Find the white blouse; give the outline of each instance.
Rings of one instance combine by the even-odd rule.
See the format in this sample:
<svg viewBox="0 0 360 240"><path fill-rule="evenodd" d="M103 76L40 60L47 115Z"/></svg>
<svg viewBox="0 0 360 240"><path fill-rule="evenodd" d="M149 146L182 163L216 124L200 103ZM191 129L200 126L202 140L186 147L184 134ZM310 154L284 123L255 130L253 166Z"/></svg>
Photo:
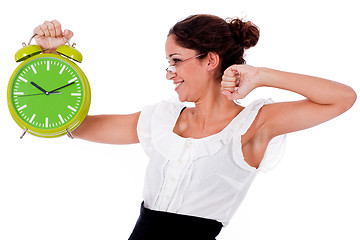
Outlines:
<svg viewBox="0 0 360 240"><path fill-rule="evenodd" d="M157 104L145 107L140 115L137 129L140 142L145 152L150 157L145 177L145 181L143 194L145 207L150 209L200 217L217 220L225 226L227 225L242 201L259 170L266 172L275 166L281 157L284 149L285 135L278 136L270 141L260 165L257 169L251 166L244 160L241 143L241 138L251 125L261 107L265 104L273 103L270 99L254 101L246 107L219 133L199 139L189 138L184 138L174 133L173 129L184 106L179 100L174 98Z"/></svg>

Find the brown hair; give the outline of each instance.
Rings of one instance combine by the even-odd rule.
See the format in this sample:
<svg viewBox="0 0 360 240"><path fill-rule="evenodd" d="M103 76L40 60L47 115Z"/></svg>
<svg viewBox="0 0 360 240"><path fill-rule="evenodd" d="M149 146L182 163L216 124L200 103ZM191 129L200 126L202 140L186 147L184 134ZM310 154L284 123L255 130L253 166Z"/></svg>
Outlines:
<svg viewBox="0 0 360 240"><path fill-rule="evenodd" d="M169 31L169 35L175 35L177 43L181 46L189 49L196 50L199 54L204 53L213 52L219 55L221 62L221 75L225 70L225 69L234 64L245 64L244 53L245 50L256 45L259 38L259 28L250 21L245 22L238 18L228 19L225 20L216 16L210 15L192 15L174 25Z"/></svg>

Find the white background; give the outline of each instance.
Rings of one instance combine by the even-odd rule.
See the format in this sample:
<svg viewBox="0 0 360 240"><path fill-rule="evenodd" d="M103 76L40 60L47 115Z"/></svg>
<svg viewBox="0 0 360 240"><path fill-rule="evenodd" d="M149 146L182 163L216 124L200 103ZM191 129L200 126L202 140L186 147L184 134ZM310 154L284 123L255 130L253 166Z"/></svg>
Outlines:
<svg viewBox="0 0 360 240"><path fill-rule="evenodd" d="M22 131L11 118L6 103L6 91L9 78L18 64L14 62L14 55L23 42L28 42L34 28L45 20L58 19L66 27L76 32L73 40L85 58L80 65L89 79L92 89L92 100L90 114L114 113L120 114L131 113L141 110L143 106L166 99L175 94L173 85L164 78L166 63L164 45L169 28L179 20L191 14L204 13L214 14L224 18L238 16L252 21L261 28L261 36L258 45L247 53L247 64L313 75L338 81L351 86L360 94L359 60L360 48L358 1L353 0L331 1L246 0L222 1L121 1L9 1L0 8L1 37L0 76L0 122L1 126L0 177L0 240L22 240L26 239L47 240L68 240L127 239L137 219L142 196L143 177L147 161L140 145L120 146L98 144L66 138L44 139L27 134L23 140L18 139ZM219 235L218 240L293 239L360 239L358 228L360 223L359 162L360 107L359 100L351 110L339 117L318 127L288 135L287 150L281 164L270 173L259 175L232 221ZM273 89L258 89L246 98L244 104L258 98L272 98L276 101L282 101L299 99L295 94Z"/></svg>

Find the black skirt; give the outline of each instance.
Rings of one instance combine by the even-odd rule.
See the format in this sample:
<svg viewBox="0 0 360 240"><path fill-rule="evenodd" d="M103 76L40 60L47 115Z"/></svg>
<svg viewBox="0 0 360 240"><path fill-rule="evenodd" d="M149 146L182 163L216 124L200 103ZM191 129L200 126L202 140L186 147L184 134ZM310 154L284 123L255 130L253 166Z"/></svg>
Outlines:
<svg viewBox="0 0 360 240"><path fill-rule="evenodd" d="M144 207L144 203L142 203L139 217L129 240L215 240L215 238L220 232L222 228L222 224L215 220L208 219L190 216L171 213L151 210Z"/></svg>

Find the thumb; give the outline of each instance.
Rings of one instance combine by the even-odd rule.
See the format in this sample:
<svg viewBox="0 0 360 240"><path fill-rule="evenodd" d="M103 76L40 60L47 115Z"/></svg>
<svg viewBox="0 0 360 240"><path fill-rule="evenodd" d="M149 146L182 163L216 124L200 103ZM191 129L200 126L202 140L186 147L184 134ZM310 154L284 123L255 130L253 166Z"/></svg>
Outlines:
<svg viewBox="0 0 360 240"><path fill-rule="evenodd" d="M235 76L237 72L235 67L231 66L227 68L224 72L224 76L233 77Z"/></svg>
<svg viewBox="0 0 360 240"><path fill-rule="evenodd" d="M74 33L70 30L66 29L65 28L63 36L69 40L73 37Z"/></svg>
<svg viewBox="0 0 360 240"><path fill-rule="evenodd" d="M233 98L234 100L233 95L230 91L226 90L221 90L221 93L227 97L229 101L230 100L233 100Z"/></svg>

